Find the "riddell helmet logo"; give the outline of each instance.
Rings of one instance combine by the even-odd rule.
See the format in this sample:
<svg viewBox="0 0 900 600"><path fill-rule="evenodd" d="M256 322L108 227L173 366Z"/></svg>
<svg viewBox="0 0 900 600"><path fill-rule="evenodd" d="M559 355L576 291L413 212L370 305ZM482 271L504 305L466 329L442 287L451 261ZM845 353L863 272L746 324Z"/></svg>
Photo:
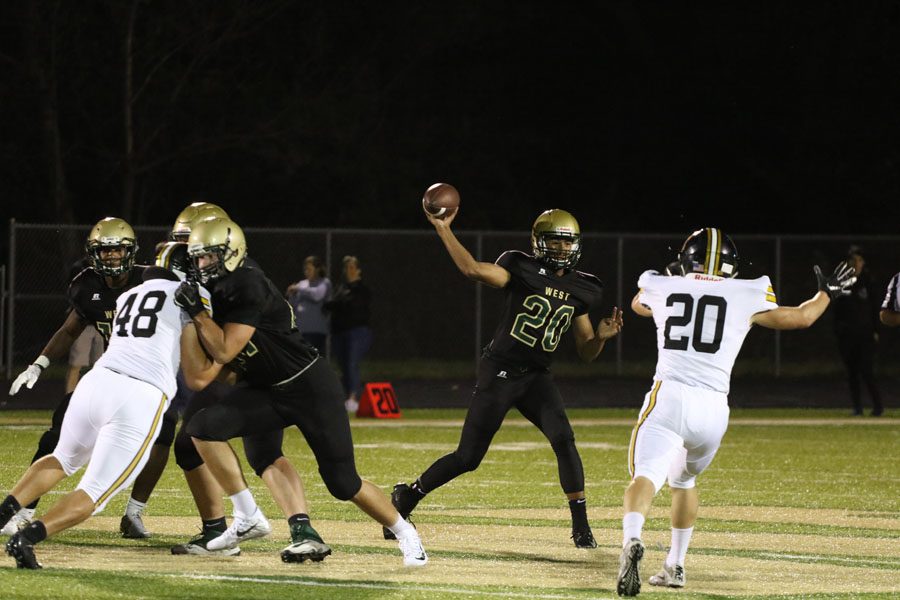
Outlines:
<svg viewBox="0 0 900 600"><path fill-rule="evenodd" d="M573 232L572 228L570 227L558 227L557 230L558 232L571 233Z"/></svg>

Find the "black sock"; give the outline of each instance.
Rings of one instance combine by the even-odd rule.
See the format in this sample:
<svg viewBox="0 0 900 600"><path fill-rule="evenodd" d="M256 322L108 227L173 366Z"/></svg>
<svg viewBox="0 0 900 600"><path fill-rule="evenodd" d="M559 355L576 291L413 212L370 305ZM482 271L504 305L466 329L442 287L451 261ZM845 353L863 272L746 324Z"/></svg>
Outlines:
<svg viewBox="0 0 900 600"><path fill-rule="evenodd" d="M223 532L226 530L227 526L225 517L220 517L222 518L207 520L203 520L203 531L205 532L210 531Z"/></svg>
<svg viewBox="0 0 900 600"><path fill-rule="evenodd" d="M586 498L569 500L569 506L571 513L573 530L583 530L589 528L586 511Z"/></svg>
<svg viewBox="0 0 900 600"><path fill-rule="evenodd" d="M33 502L25 507L32 510L36 509L37 506L40 500L40 496L39 498L33 501Z"/></svg>
<svg viewBox="0 0 900 600"><path fill-rule="evenodd" d="M299 525L304 523L306 524L310 524L310 519L308 515L304 513L298 513L288 518L289 525Z"/></svg>
<svg viewBox="0 0 900 600"><path fill-rule="evenodd" d="M46 539L47 537L47 531L45 526L42 521L38 520L32 522L22 529L20 531L20 535L30 542L32 544L36 544Z"/></svg>
<svg viewBox="0 0 900 600"><path fill-rule="evenodd" d="M420 479L418 479L409 487L414 491L422 497L426 496L427 492L424 490Z"/></svg>
<svg viewBox="0 0 900 600"><path fill-rule="evenodd" d="M0 505L0 527L5 526L22 507L19 503L12 495L8 495Z"/></svg>

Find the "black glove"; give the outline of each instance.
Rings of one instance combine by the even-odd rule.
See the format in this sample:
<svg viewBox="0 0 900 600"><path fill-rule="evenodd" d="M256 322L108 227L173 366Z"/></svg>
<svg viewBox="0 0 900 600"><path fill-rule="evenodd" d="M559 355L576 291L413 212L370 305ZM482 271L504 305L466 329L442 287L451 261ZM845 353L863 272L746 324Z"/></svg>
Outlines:
<svg viewBox="0 0 900 600"><path fill-rule="evenodd" d="M826 278L817 264L813 267L817 280L819 290L827 293L832 300L851 293L850 289L857 280L854 269L845 261L838 264L831 276Z"/></svg>
<svg viewBox="0 0 900 600"><path fill-rule="evenodd" d="M199 314L205 311L201 298L198 285L186 281L181 283L174 293L174 303L186 311L191 318L195 318Z"/></svg>

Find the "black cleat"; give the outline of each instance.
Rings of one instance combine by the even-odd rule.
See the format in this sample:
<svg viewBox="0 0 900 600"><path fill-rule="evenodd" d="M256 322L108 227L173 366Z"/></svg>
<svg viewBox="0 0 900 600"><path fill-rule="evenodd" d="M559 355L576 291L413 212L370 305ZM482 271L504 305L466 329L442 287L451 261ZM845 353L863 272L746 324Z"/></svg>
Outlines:
<svg viewBox="0 0 900 600"><path fill-rule="evenodd" d="M573 539L574 543L577 548L592 549L597 548L597 543L592 534L592 531L589 526L588 528L580 530L573 530L571 538Z"/></svg>
<svg viewBox="0 0 900 600"><path fill-rule="evenodd" d="M17 568L22 569L41 569L42 565L37 560L34 551L34 545L20 534L22 533L17 533L10 538L6 545L6 553L15 559Z"/></svg>
<svg viewBox="0 0 900 600"><path fill-rule="evenodd" d="M391 494L391 502L402 518L406 520L415 527L415 525L410 518L410 514L417 504L421 496L411 488L408 484L403 483L399 483L395 485ZM395 540L396 536L387 527L383 527L383 535L385 540Z"/></svg>
<svg viewBox="0 0 900 600"><path fill-rule="evenodd" d="M325 557L332 554L332 549L325 543L317 532L307 521L306 523L290 525L292 543L281 552L282 561L287 563L298 562L302 563L306 561L319 562L323 561Z"/></svg>

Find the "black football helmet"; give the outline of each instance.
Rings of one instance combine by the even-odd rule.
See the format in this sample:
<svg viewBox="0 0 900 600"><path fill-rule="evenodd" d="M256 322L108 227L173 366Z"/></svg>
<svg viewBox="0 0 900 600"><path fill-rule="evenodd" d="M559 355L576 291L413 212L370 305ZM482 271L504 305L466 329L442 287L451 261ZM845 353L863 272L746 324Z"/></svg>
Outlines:
<svg viewBox="0 0 900 600"><path fill-rule="evenodd" d="M700 273L727 278L734 278L738 272L738 256L735 244L722 230L715 228L704 228L693 232L685 241L678 255L678 263L680 267L680 274Z"/></svg>

